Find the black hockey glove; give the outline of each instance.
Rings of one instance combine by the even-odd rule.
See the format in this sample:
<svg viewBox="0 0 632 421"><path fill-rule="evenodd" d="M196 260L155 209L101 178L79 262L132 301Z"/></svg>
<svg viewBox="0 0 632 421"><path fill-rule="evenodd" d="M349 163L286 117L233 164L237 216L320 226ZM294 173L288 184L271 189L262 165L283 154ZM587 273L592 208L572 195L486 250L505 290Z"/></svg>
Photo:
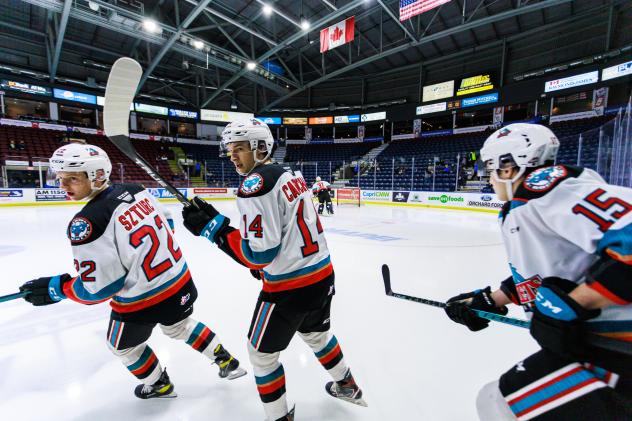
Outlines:
<svg viewBox="0 0 632 421"><path fill-rule="evenodd" d="M71 275L66 274L49 277L44 277L29 281L19 287L19 291L29 293L23 298L28 302L29 302L35 306L42 306L56 303L66 298L62 291L63 284L71 279Z"/></svg>
<svg viewBox="0 0 632 421"><path fill-rule="evenodd" d="M487 327L490 321L477 316L471 309L474 309L502 315L507 315L508 309L504 306L500 307L496 307L495 303L491 296L491 289L489 286L484 289L458 295L449 299L446 304L445 311L449 318L455 322L466 326L472 331L478 331Z"/></svg>
<svg viewBox="0 0 632 421"><path fill-rule="evenodd" d="M230 219L222 215L210 204L196 196L192 201L193 206L184 207L182 213L184 226L192 233L197 236L203 236L207 238L212 242L215 242L217 234L226 226L230 223Z"/></svg>
<svg viewBox="0 0 632 421"><path fill-rule="evenodd" d="M584 340L586 334L584 321L597 317L601 310L586 310L567 294L571 289L560 284L559 279L553 280L545 279L538 289L529 333L534 337L541 347L563 357L582 361L589 357L589 349ZM572 289L577 285L572 283Z"/></svg>
<svg viewBox="0 0 632 421"><path fill-rule="evenodd" d="M261 272L259 270L255 269L250 269L250 272L253 277L258 280L260 280L262 279Z"/></svg>

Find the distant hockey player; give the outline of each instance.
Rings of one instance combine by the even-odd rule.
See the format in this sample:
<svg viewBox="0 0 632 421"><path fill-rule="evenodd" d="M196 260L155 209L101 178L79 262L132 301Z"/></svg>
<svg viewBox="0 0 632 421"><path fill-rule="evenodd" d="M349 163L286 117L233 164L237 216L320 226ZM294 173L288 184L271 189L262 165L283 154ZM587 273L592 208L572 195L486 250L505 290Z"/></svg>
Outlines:
<svg viewBox="0 0 632 421"><path fill-rule="evenodd" d="M499 380L484 386L476 399L480 420L532 420L615 421L632 420L632 356L591 345L590 335L599 335L612 345L631 344L632 337L632 189L607 184L596 172L589 169L553 164L560 143L551 130L543 126L519 123L509 125L493 133L486 141L481 151L482 158L491 173L491 183L500 200L506 201L500 213L500 224L512 275L501 283L500 288L492 292L490 286L450 298L446 312L453 321L466 325L472 332L484 329L489 322L476 316L472 308L500 314L507 314L506 303L522 305L531 317L531 334L542 348L502 375Z"/></svg>
<svg viewBox="0 0 632 421"><path fill-rule="evenodd" d="M105 152L97 146L82 144L67 144L56 150L50 160L51 173L71 200L88 202L74 217L68 225L67 234L71 244L77 276L66 274L44 277L25 283L19 290L28 293L24 299L36 306L53 304L67 298L82 304L94 304L109 300L112 310L107 332L108 347L142 383L135 388L134 394L140 399L175 397L174 386L152 350L146 343L157 323L166 336L184 341L195 350L200 352L219 366L219 377L233 379L247 374L221 344L217 335L204 324L195 320L191 316L197 292L181 250L172 236L172 221L149 192L137 184L110 184L111 164Z"/></svg>
<svg viewBox="0 0 632 421"><path fill-rule="evenodd" d="M325 204L329 215L333 215L334 212L331 197L331 185L327 182L321 180L321 177L317 176L314 183L312 187L312 192L314 196L317 196L319 201L318 214L322 216Z"/></svg>
<svg viewBox="0 0 632 421"><path fill-rule="evenodd" d="M356 384L335 336L330 333L330 307L334 292L334 273L323 231L311 200L309 188L302 177L270 161L274 140L267 125L254 119L244 123L230 123L222 134L222 146L228 153L238 173L244 177L237 194L237 205L240 214L238 230L229 225L229 219L221 214L211 205L196 197L194 201L198 208L192 207L183 210L184 224L194 234L206 237L237 262L249 268L255 277L262 280L263 286L254 311L248 335L248 347L258 389L268 421L292 421L294 411L288 411L284 369L279 360L280 352L286 349L293 336L298 332L334 380L325 385L327 393L337 398L365 406L360 388Z"/></svg>

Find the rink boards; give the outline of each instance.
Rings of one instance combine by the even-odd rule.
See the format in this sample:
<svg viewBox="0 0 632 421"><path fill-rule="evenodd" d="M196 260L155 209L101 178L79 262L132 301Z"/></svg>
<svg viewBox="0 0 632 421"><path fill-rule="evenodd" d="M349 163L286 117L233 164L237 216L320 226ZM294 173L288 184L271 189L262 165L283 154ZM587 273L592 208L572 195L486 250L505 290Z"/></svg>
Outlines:
<svg viewBox="0 0 632 421"><path fill-rule="evenodd" d="M499 201L494 194L478 193L433 192L361 190L361 203L365 205L376 205L403 206L472 211L497 213L502 206L503 202ZM65 193L60 189L6 188L8 189L0 189L0 207L11 206L30 206L78 204L67 199ZM236 195L237 188L201 187L179 189L185 197L190 198L197 196L210 200L234 200ZM155 197L164 202L173 202L178 201L165 188L147 188Z"/></svg>

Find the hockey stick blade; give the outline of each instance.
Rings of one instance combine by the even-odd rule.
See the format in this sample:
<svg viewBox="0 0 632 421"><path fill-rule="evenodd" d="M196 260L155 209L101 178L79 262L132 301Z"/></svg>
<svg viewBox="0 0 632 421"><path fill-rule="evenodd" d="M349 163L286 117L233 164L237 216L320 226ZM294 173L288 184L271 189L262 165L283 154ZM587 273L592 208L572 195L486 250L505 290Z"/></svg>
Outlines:
<svg viewBox="0 0 632 421"><path fill-rule="evenodd" d="M387 264L383 264L382 267L382 274L385 290L386 295L392 296L393 292L392 291L390 279L390 270Z"/></svg>
<svg viewBox="0 0 632 421"><path fill-rule="evenodd" d="M122 57L113 64L108 79L106 90L103 115L105 134L116 147L139 166L153 179L173 195L186 206L191 206L191 202L176 188L164 179L134 148L129 138L129 111L142 75L142 69L139 63L128 57Z"/></svg>
<svg viewBox="0 0 632 421"><path fill-rule="evenodd" d="M11 294L3 296L0 296L0 303L3 302L9 301L25 297L27 294L28 296L28 292L19 292L17 293Z"/></svg>

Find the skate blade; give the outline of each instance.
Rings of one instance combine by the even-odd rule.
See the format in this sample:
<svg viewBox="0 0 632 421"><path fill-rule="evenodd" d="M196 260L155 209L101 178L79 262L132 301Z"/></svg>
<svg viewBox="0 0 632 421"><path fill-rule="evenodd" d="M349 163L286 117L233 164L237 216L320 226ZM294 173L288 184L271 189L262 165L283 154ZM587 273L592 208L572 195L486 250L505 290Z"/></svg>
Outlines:
<svg viewBox="0 0 632 421"><path fill-rule="evenodd" d="M247 373L248 372L240 367L238 367L238 368L232 371L226 378L228 380L233 380L241 377L246 375Z"/></svg>
<svg viewBox="0 0 632 421"><path fill-rule="evenodd" d="M342 397L338 397L338 399L340 399L350 403L358 405L364 407L368 407L367 403L361 398L357 399L348 398Z"/></svg>
<svg viewBox="0 0 632 421"><path fill-rule="evenodd" d="M165 395L161 395L155 396L151 398L146 399L146 400L159 399L168 399L175 398L178 396L176 392L172 392L170 393Z"/></svg>

